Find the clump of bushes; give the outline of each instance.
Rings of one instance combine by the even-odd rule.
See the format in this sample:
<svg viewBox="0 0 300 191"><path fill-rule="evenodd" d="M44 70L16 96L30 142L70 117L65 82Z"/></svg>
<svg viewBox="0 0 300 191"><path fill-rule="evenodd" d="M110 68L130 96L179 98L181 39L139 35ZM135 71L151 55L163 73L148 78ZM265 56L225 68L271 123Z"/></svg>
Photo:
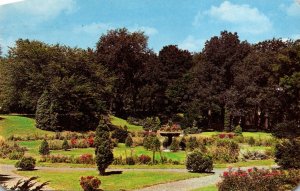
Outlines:
<svg viewBox="0 0 300 191"><path fill-rule="evenodd" d="M99 188L101 184L101 181L96 177L92 176L89 176L85 177L81 177L80 182L80 184L83 190L86 191L97 191Z"/></svg>
<svg viewBox="0 0 300 191"><path fill-rule="evenodd" d="M204 172L211 172L213 168L213 161L211 156L204 154L200 152L196 151L188 155L186 165L187 170L191 171L192 172L199 172L197 173Z"/></svg>
<svg viewBox="0 0 300 191"><path fill-rule="evenodd" d="M70 147L68 143L67 139L64 139L64 141L62 145L62 149L66 151L70 149Z"/></svg>
<svg viewBox="0 0 300 191"><path fill-rule="evenodd" d="M129 133L128 132L126 128L128 127L125 126L124 128L120 127L119 128L115 128L115 129L116 130L112 131L111 138L114 139L119 139L117 140L121 143L125 143L126 138L127 138Z"/></svg>
<svg viewBox="0 0 300 191"><path fill-rule="evenodd" d="M296 139L287 140L289 139L287 139L283 140L277 144L276 143L275 150L275 162L280 166L285 169L293 168L300 169L300 138Z"/></svg>
<svg viewBox="0 0 300 191"><path fill-rule="evenodd" d="M270 155L268 155L262 152L256 151L248 151L242 154L244 159L247 160L262 160L269 159L270 157Z"/></svg>
<svg viewBox="0 0 300 191"><path fill-rule="evenodd" d="M214 161L225 162L229 163L236 162L238 161L239 153L240 149L238 143L235 142L235 141L228 139L218 139L215 144L210 150L210 152L214 160Z"/></svg>
<svg viewBox="0 0 300 191"><path fill-rule="evenodd" d="M24 155L26 150L28 150L24 147L20 147L17 143L13 142L14 143L8 142L3 141L5 140L0 140L0 158L9 158L11 160L17 160L21 159Z"/></svg>
<svg viewBox="0 0 300 191"><path fill-rule="evenodd" d="M23 170L32 170L34 169L36 164L36 160L32 157L24 157L20 159L15 165L16 168Z"/></svg>
<svg viewBox="0 0 300 191"><path fill-rule="evenodd" d="M242 170L239 169L235 171L229 168L229 171L225 171L222 176L222 181L218 185L218 190L221 191L235 190L242 191L246 191L250 190L257 191L276 191L293 190L297 186L300 181L300 171L298 170L285 171L273 170L262 169L252 168L254 169Z"/></svg>
<svg viewBox="0 0 300 191"><path fill-rule="evenodd" d="M128 135L125 141L125 145L128 147L131 147L133 145L133 141L131 135Z"/></svg>
<svg viewBox="0 0 300 191"><path fill-rule="evenodd" d="M142 156L141 154L138 158L138 162L141 164L149 164L151 161L151 157L147 155L142 154Z"/></svg>

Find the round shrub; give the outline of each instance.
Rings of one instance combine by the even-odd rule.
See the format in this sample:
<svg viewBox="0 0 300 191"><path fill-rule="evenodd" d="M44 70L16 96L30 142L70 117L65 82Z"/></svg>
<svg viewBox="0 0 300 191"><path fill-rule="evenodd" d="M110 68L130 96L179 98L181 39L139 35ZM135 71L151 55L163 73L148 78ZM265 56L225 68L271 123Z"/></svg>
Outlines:
<svg viewBox="0 0 300 191"><path fill-rule="evenodd" d="M68 143L67 139L64 139L64 141L62 145L62 149L64 149L66 151L70 149L70 147Z"/></svg>
<svg viewBox="0 0 300 191"><path fill-rule="evenodd" d="M238 135L242 135L242 127L239 125L238 124L235 128L234 133Z"/></svg>
<svg viewBox="0 0 300 191"><path fill-rule="evenodd" d="M250 137L248 141L248 143L250 146L254 146L255 144L255 139L252 137Z"/></svg>
<svg viewBox="0 0 300 191"><path fill-rule="evenodd" d="M142 154L142 156L141 154L138 158L138 162L141 164L149 164L151 161L151 157L147 155Z"/></svg>
<svg viewBox="0 0 300 191"><path fill-rule="evenodd" d="M86 191L97 191L101 183L101 181L96 177L92 176L88 176L86 177L81 177L80 182L80 184L83 190Z"/></svg>
<svg viewBox="0 0 300 191"><path fill-rule="evenodd" d="M35 168L36 160L32 157L24 157L18 161L15 165L16 168L23 170L33 170Z"/></svg>
<svg viewBox="0 0 300 191"><path fill-rule="evenodd" d="M196 151L188 155L186 165L187 170L191 171L192 172L199 172L197 173L204 172L211 172L213 168L213 161L211 156L203 154L200 152Z"/></svg>

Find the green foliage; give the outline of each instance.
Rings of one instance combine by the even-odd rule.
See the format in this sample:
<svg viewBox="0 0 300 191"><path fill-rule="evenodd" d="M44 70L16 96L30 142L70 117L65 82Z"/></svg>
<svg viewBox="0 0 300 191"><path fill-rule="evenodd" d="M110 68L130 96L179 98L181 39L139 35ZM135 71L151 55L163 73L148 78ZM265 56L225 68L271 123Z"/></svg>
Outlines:
<svg viewBox="0 0 300 191"><path fill-rule="evenodd" d="M67 139L64 139L62 146L62 150L63 148L66 152L69 148L70 150L70 147L68 143Z"/></svg>
<svg viewBox="0 0 300 191"><path fill-rule="evenodd" d="M101 118L99 125L96 130L95 143L94 142L95 148L96 162L100 175L105 175L105 169L113 162L113 158L112 145L111 140L109 134L109 128L105 122Z"/></svg>
<svg viewBox="0 0 300 191"><path fill-rule="evenodd" d="M121 143L125 143L126 139L128 136L128 132L125 128L119 127L121 128L116 128L112 133L111 138L115 139L119 139L117 140Z"/></svg>
<svg viewBox="0 0 300 191"><path fill-rule="evenodd" d="M128 147L131 147L133 145L133 141L131 135L129 134L126 139L125 141L125 145Z"/></svg>
<svg viewBox="0 0 300 191"><path fill-rule="evenodd" d="M41 144L39 150L39 154L44 155L49 155L50 153L49 145L47 141L47 140L44 139Z"/></svg>
<svg viewBox="0 0 300 191"><path fill-rule="evenodd" d="M252 136L248 139L248 143L250 146L254 146L256 141L255 140Z"/></svg>
<svg viewBox="0 0 300 191"><path fill-rule="evenodd" d="M24 157L20 159L15 165L16 168L23 170L32 170L34 169L36 164L36 160L32 157Z"/></svg>
<svg viewBox="0 0 300 191"><path fill-rule="evenodd" d="M144 130L152 131L156 131L160 129L160 125L161 123L159 118L157 117L147 117L144 122L143 129L144 127Z"/></svg>
<svg viewBox="0 0 300 191"><path fill-rule="evenodd" d="M300 137L300 131L299 124L299 120L294 120L290 121L285 121L281 123L277 124L273 130L273 135L280 138L293 138Z"/></svg>
<svg viewBox="0 0 300 191"><path fill-rule="evenodd" d="M174 139L173 137L172 142L170 146L170 150L174 152L177 152L180 148L180 144L179 146L180 142L175 138Z"/></svg>
<svg viewBox="0 0 300 191"><path fill-rule="evenodd" d="M145 149L150 150L151 149L152 139L153 139L152 136L146 136L143 141L143 145Z"/></svg>
<svg viewBox="0 0 300 191"><path fill-rule="evenodd" d="M195 137L190 137L187 142L186 145L186 149L190 151L192 151L196 149L199 145L198 146L197 138Z"/></svg>
<svg viewBox="0 0 300 191"><path fill-rule="evenodd" d="M239 125L237 125L234 130L234 133L238 135L242 135L242 127Z"/></svg>
<svg viewBox="0 0 300 191"><path fill-rule="evenodd" d="M300 138L296 139L294 139L288 140L288 139L280 141L275 147L275 162L280 166L285 169L293 168L300 169Z"/></svg>
<svg viewBox="0 0 300 191"><path fill-rule="evenodd" d="M227 139L219 139L210 149L209 151L211 154L215 162L216 161L230 163L236 162L238 161L239 153L240 149L238 143L235 142L235 141Z"/></svg>
<svg viewBox="0 0 300 191"><path fill-rule="evenodd" d="M203 154L203 153L197 151L188 155L187 158L186 167L188 171L200 173L207 172L211 172L213 168L213 161L211 156Z"/></svg>

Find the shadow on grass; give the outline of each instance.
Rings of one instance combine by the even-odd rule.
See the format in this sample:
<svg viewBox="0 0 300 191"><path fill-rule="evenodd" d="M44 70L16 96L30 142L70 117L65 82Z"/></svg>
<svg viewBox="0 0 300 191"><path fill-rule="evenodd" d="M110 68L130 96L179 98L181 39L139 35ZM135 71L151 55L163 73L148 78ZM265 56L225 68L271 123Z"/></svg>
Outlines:
<svg viewBox="0 0 300 191"><path fill-rule="evenodd" d="M122 174L124 172L122 171L108 171L110 172L105 172L105 175L103 176L106 176L118 174Z"/></svg>

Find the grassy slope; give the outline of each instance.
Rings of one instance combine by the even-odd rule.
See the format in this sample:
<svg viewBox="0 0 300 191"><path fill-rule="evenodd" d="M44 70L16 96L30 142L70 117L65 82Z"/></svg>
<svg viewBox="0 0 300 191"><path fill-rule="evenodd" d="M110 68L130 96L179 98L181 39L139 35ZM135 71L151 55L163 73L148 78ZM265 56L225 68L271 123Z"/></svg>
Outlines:
<svg viewBox="0 0 300 191"><path fill-rule="evenodd" d="M32 176L38 176L42 178L38 179L42 182L46 181L50 181L50 187L60 190L81 190L79 183L80 176L98 176L102 183L101 188L105 190L121 190L119 189L130 190L140 188L157 184L167 182L175 181L184 179L198 177L203 176L206 174L187 173L165 172L159 172L131 171L125 171L120 174L114 174L112 175L99 177L97 171L82 172L84 171L60 172L58 177L58 172L52 171L38 170L40 171L17 171L18 174L29 177Z"/></svg>
<svg viewBox="0 0 300 191"><path fill-rule="evenodd" d="M218 189L216 185L211 185L209 186L202 187L191 191L218 191Z"/></svg>
<svg viewBox="0 0 300 191"><path fill-rule="evenodd" d="M42 135L49 134L47 135L53 134L55 133L47 131L46 131L36 128L35 127L35 123L34 119L29 118L25 117L17 116L4 115L0 115L0 117L5 118L2 120L0 120L0 135L4 137L4 138L8 138L8 137L13 135L16 136L31 136L37 134Z"/></svg>
<svg viewBox="0 0 300 191"><path fill-rule="evenodd" d="M125 120L114 116L110 116L111 122L114 125L119 126L123 126L121 127L127 126L129 132L130 131L134 132L141 131L143 130L143 127L141 126L134 125L130 124Z"/></svg>

